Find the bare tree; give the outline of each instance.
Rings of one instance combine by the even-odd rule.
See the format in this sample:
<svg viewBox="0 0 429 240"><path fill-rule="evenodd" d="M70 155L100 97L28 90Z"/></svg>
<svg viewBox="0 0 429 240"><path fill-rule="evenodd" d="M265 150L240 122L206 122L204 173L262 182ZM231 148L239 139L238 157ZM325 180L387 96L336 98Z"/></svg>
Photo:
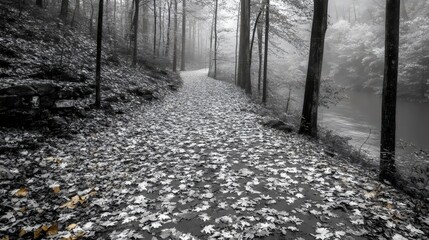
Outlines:
<svg viewBox="0 0 429 240"><path fill-rule="evenodd" d="M170 41L171 23L171 14L172 0L169 0L167 4L168 9L167 26L167 37L166 44L165 55L168 57L170 53Z"/></svg>
<svg viewBox="0 0 429 240"><path fill-rule="evenodd" d="M305 90L303 110L301 119L301 123L299 131L300 134L304 134L313 137L317 137L317 123L318 113L319 97L322 68L324 48L325 34L327 29L328 7L328 0L314 0L314 13L312 26L310 50Z"/></svg>
<svg viewBox="0 0 429 240"><path fill-rule="evenodd" d="M268 54L269 35L270 17L269 19L270 9L270 0L266 0L266 7L265 26L265 40L264 59L264 65L263 84L263 89L262 102L265 104L267 101L267 80Z"/></svg>
<svg viewBox="0 0 429 240"><path fill-rule="evenodd" d="M250 1L246 0L241 0L240 28L240 37L239 50L238 73L238 85L242 88L246 90L246 93L251 94L250 73L250 63L249 59L250 53L249 55L250 49L250 41L249 37L250 33Z"/></svg>
<svg viewBox="0 0 429 240"><path fill-rule="evenodd" d="M399 40L400 14L400 0L386 0L386 14L385 37L385 51L384 74L382 102L382 116L381 131L380 154L380 172L379 176L380 180L386 180L395 185L396 181L395 154L396 115L396 100L397 92L398 70Z"/></svg>
<svg viewBox="0 0 429 240"><path fill-rule="evenodd" d="M61 5L60 18L65 24L67 21L68 16L69 0L62 0Z"/></svg>
<svg viewBox="0 0 429 240"><path fill-rule="evenodd" d="M177 0L174 0L174 35L173 58L173 71L176 72L177 70L177 38L178 22L178 18L177 14L178 8Z"/></svg>
<svg viewBox="0 0 429 240"><path fill-rule="evenodd" d="M153 54L156 55L157 36L157 17L156 4L156 0L153 0L153 7L154 11L153 9L154 23L154 31L153 48Z"/></svg>
<svg viewBox="0 0 429 240"><path fill-rule="evenodd" d="M102 107L101 106L101 61L102 43L103 13L103 0L100 0L99 3L98 19L97 36L97 46L96 67L96 97L95 106L98 108Z"/></svg>
<svg viewBox="0 0 429 240"><path fill-rule="evenodd" d="M185 71L186 65L185 63L186 59L186 0L183 0L182 7L183 8L182 13L182 40L181 59L181 71Z"/></svg>
<svg viewBox="0 0 429 240"><path fill-rule="evenodd" d="M138 26L139 10L139 6L140 0L134 0L135 6L135 10L133 22L134 27L133 36L133 46L134 44L133 51L133 55L132 66L136 66L137 60L137 55L138 47L137 43L138 35Z"/></svg>

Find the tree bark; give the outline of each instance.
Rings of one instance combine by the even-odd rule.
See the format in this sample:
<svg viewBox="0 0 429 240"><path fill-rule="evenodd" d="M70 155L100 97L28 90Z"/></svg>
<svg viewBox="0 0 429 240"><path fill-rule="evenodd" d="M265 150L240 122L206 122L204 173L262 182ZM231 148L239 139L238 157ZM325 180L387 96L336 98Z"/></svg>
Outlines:
<svg viewBox="0 0 429 240"><path fill-rule="evenodd" d="M318 114L319 96L322 68L324 48L325 35L327 28L327 22L328 0L314 0L314 13L312 26L310 50L307 74L305 89L304 102L299 133L313 137L317 137L317 122Z"/></svg>
<svg viewBox="0 0 429 240"><path fill-rule="evenodd" d="M259 58L258 64L259 62L258 71L258 91L259 93L261 89L262 75L263 57L263 39L262 41L263 33L263 25L260 23L258 23L257 28L258 46L258 60Z"/></svg>
<svg viewBox="0 0 429 240"><path fill-rule="evenodd" d="M142 27L143 45L146 47L148 47L149 39L148 34L149 36L149 10L148 3L145 4L143 8L143 16L142 18L143 22Z"/></svg>
<svg viewBox="0 0 429 240"><path fill-rule="evenodd" d="M80 13L80 0L76 0L75 5L75 11L74 11L71 23L71 26L74 27L76 22L76 19L79 19Z"/></svg>
<svg viewBox="0 0 429 240"><path fill-rule="evenodd" d="M154 12L153 10L154 18L154 31L153 48L153 55L156 55L157 36L157 17L156 4L156 0L153 0L153 4Z"/></svg>
<svg viewBox="0 0 429 240"><path fill-rule="evenodd" d="M60 18L65 24L67 21L68 16L69 0L62 0L61 5Z"/></svg>
<svg viewBox="0 0 429 240"><path fill-rule="evenodd" d="M267 82L267 77L268 57L268 52L269 36L270 18L269 20L270 9L269 11L270 5L270 0L267 0L266 3L266 7L265 26L265 40L264 59L264 67L263 84L263 88L262 101L265 105L267 101L267 87L268 89Z"/></svg>
<svg viewBox="0 0 429 240"><path fill-rule="evenodd" d="M182 13L182 40L181 59L181 71L185 71L186 67L186 62L185 64L186 58L186 0L183 0L182 7L183 8Z"/></svg>
<svg viewBox="0 0 429 240"><path fill-rule="evenodd" d="M260 18L263 11L263 7L262 6L259 12L255 21L253 30L252 35L250 50L249 63L251 69L252 60L253 56L253 50L255 35L257 28L258 23Z"/></svg>
<svg viewBox="0 0 429 240"><path fill-rule="evenodd" d="M174 13L174 38L173 55L173 71L176 72L177 70L177 38L178 22L177 15L178 7L177 0L174 0L174 6L175 10Z"/></svg>
<svg viewBox="0 0 429 240"><path fill-rule="evenodd" d="M162 44L163 30L163 23L162 8L160 5L158 8L159 12L158 17L159 15L159 34L158 43L157 56L160 56L160 52Z"/></svg>
<svg viewBox="0 0 429 240"><path fill-rule="evenodd" d="M380 172L379 177L381 181L385 180L390 181L394 186L396 183L395 152L396 116L396 99L397 91L398 69L399 41L400 11L400 0L386 0L386 14L385 37L385 52L384 75L382 101L382 116L381 131L380 154Z"/></svg>
<svg viewBox="0 0 429 240"><path fill-rule="evenodd" d="M133 47L133 55L132 66L135 67L137 63L137 57L138 47L137 43L138 37L138 27L139 9L139 4L140 0L135 0L135 7L134 24Z"/></svg>
<svg viewBox="0 0 429 240"><path fill-rule="evenodd" d="M99 3L98 23L97 32L97 45L96 66L96 95L95 106L98 108L102 107L101 106L101 62L102 42L103 12L103 0L100 0Z"/></svg>
<svg viewBox="0 0 429 240"><path fill-rule="evenodd" d="M91 0L91 12L89 22L89 33L92 38L93 34L93 21L94 15L93 17L94 13L94 6Z"/></svg>
<svg viewBox="0 0 429 240"><path fill-rule="evenodd" d="M246 90L246 93L251 94L250 73L249 54L250 46L250 41L249 37L250 33L250 1L246 0L241 0L241 12L240 17L241 21L240 28L240 37L239 52L238 75L238 85L242 88Z"/></svg>
<svg viewBox="0 0 429 240"><path fill-rule="evenodd" d="M235 84L238 85L237 71L238 65L238 50L239 36L240 18L240 2L238 6L237 20L236 37L235 55L235 76L234 74L235 80Z"/></svg>
<svg viewBox="0 0 429 240"><path fill-rule="evenodd" d="M214 29L214 74L213 78L216 79L217 71L217 49L218 39L217 28L218 10L218 0L216 0L215 3L215 12Z"/></svg>
<svg viewBox="0 0 429 240"><path fill-rule="evenodd" d="M214 24L214 17L213 15L212 22L210 32L210 41L209 58L209 72L208 76L211 77L213 77L213 71L212 67L213 63L212 52L213 54L213 40Z"/></svg>
<svg viewBox="0 0 429 240"><path fill-rule="evenodd" d="M167 37L166 46L165 55L168 57L170 53L170 40L171 24L171 12L172 0L170 0L168 3L168 12L167 29Z"/></svg>

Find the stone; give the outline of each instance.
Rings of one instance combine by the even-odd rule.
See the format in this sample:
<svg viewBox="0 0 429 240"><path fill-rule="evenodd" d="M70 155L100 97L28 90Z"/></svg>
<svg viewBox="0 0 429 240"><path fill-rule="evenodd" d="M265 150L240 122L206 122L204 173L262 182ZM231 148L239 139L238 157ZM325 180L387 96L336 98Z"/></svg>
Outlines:
<svg viewBox="0 0 429 240"><path fill-rule="evenodd" d="M11 171L10 171L6 168L2 166L0 166L0 179L1 181L8 180L13 180L14 178L14 176Z"/></svg>
<svg viewBox="0 0 429 240"><path fill-rule="evenodd" d="M48 83L46 84L33 84L32 86L37 92L39 96L52 95L58 94L60 87L54 84Z"/></svg>
<svg viewBox="0 0 429 240"><path fill-rule="evenodd" d="M53 108L55 105L55 101L56 101L53 97L48 95L43 95L45 96L41 96L39 100L40 104L40 107L46 109Z"/></svg>
<svg viewBox="0 0 429 240"><path fill-rule="evenodd" d="M63 109L66 108L71 108L75 107L75 101L73 100L57 100L55 103L55 108Z"/></svg>
<svg viewBox="0 0 429 240"><path fill-rule="evenodd" d="M22 97L25 97L37 95L37 91L33 88L31 86L25 85L18 85L20 86L15 86L3 89L0 90L0 95L14 95Z"/></svg>
<svg viewBox="0 0 429 240"><path fill-rule="evenodd" d="M14 95L7 95L3 96L0 96L0 111L4 111L10 109L15 108L19 106L21 101L19 96Z"/></svg>

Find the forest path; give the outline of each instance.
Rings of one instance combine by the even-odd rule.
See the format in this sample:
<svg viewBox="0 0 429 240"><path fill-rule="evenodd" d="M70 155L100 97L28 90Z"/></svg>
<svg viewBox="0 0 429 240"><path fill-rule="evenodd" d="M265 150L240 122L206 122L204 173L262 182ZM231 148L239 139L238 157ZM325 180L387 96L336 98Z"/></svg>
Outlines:
<svg viewBox="0 0 429 240"><path fill-rule="evenodd" d="M260 124L262 117L256 114L258 107L250 102L248 98L233 85L208 78L206 69L181 73L185 85L178 93L150 107L134 121L130 122L134 126L123 126L129 147L133 147L135 154L128 155L133 173L122 166L113 168L125 194L119 197L125 204L123 209L116 212L113 216L121 215L108 231L111 239L118 239L122 236L131 236L140 232L147 239L149 231L159 238L195 237L201 239L212 237L224 239L258 238L267 239L293 239L301 237L307 239L332 237L342 239L347 235L357 239L365 232L358 223L353 226L352 222L364 221L360 213L347 216L350 197L358 193L347 188L358 183L352 175L357 173L352 169L332 166L325 161L326 157L321 149L299 136L287 134L264 127ZM124 168L126 172L117 172Z"/></svg>
<svg viewBox="0 0 429 240"><path fill-rule="evenodd" d="M0 218L0 237L12 234L16 240L21 233L33 239L33 234L53 234L55 239L97 239L337 239L384 239L406 239L401 237L424 239L429 227L429 217L415 214L416 206L407 197L367 176L364 171L326 156L321 146L293 133L289 134L261 126L262 116L258 115L260 107L252 103L247 96L233 85L206 77L206 70L181 73L184 83L183 88L161 100L135 107L121 115L83 119L83 127L70 138L49 138L43 148L33 151L22 151L18 157L3 158L9 165L20 164L19 170L27 176L16 182L2 182L0 211L5 213ZM57 229L59 233L50 230L40 224ZM26 188L13 191L21 186Z"/></svg>

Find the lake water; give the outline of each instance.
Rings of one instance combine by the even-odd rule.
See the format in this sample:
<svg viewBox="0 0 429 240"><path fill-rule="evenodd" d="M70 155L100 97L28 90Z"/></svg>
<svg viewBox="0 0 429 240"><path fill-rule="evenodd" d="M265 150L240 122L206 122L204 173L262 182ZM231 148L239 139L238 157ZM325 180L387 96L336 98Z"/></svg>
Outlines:
<svg viewBox="0 0 429 240"><path fill-rule="evenodd" d="M362 145L362 151L366 151L370 156L379 157L380 130L381 122L381 96L362 92L349 92L346 99L342 100L339 104L328 109L324 108L320 108L320 124L339 135L351 138L350 143L359 149ZM397 106L397 151L398 155L415 151L420 149L429 150L429 104L412 102L398 99ZM417 149L410 147L402 148L406 144L414 144Z"/></svg>

